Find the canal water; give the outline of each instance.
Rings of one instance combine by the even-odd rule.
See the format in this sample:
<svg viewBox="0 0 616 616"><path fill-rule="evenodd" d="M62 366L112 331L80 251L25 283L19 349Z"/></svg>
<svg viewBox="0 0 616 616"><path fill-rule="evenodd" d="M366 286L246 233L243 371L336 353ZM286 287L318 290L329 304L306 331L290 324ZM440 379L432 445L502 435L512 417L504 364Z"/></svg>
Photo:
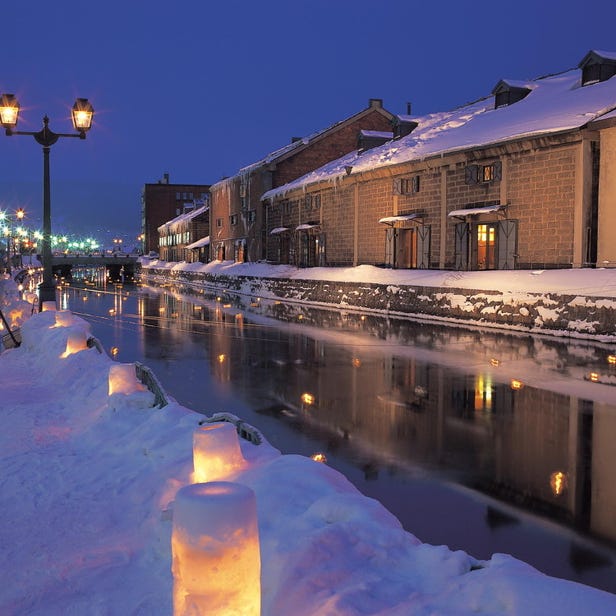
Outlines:
<svg viewBox="0 0 616 616"><path fill-rule="evenodd" d="M339 470L365 494L381 501L418 539L487 559L495 553L509 553L548 573L616 593L616 446L616 387L605 384L616 380L614 348L605 345L416 322L351 312L311 309L304 306L230 295L208 296L202 291L174 286L154 287L110 284L102 279L75 281L62 289L62 305L91 322L94 334L113 358L121 362L141 361L152 369L167 392L182 405L203 413L232 412L259 429L282 453L324 454L329 465Z"/></svg>

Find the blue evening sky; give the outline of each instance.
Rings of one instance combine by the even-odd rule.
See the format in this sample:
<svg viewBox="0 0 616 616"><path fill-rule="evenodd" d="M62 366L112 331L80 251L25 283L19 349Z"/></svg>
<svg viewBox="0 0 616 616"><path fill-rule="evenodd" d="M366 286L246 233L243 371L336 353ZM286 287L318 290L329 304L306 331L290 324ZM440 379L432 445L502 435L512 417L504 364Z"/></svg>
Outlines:
<svg viewBox="0 0 616 616"><path fill-rule="evenodd" d="M141 186L169 174L172 183L212 183L288 143L292 136L304 136L366 108L369 98L383 98L386 109L403 114L410 100L414 115L449 109L488 94L500 78L526 79L573 68L590 48L616 51L616 3L612 0L518 0L514 2L417 2L413 0L239 0L209 1L113 0L85 3L35 0L8 4L2 9L2 61L0 92L14 93L23 105L19 129L38 130L46 113L55 132L70 132L69 109L76 97L88 97L96 109L95 124L86 141L63 139L51 148L53 233L99 229L131 237L139 232ZM33 224L41 219L42 153L32 138L0 136L0 208L25 207Z"/></svg>

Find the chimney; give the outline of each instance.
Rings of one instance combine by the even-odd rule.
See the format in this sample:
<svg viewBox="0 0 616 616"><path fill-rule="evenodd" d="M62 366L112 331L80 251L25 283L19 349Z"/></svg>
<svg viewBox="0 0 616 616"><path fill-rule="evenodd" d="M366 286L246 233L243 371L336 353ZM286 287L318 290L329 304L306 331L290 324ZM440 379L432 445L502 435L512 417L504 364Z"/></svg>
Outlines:
<svg viewBox="0 0 616 616"><path fill-rule="evenodd" d="M369 100L369 108L383 108L383 99L371 98Z"/></svg>
<svg viewBox="0 0 616 616"><path fill-rule="evenodd" d="M169 184L169 173L164 173L163 175L163 179L161 180L161 184Z"/></svg>
<svg viewBox="0 0 616 616"><path fill-rule="evenodd" d="M406 104L407 108L406 114L409 115L411 115L411 102L407 102Z"/></svg>

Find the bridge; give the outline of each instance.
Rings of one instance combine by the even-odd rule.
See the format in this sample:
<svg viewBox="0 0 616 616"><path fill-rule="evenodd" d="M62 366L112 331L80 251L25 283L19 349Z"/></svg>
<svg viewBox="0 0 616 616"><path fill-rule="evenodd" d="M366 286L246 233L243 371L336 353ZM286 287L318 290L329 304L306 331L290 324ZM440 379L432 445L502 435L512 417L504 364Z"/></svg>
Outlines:
<svg viewBox="0 0 616 616"><path fill-rule="evenodd" d="M113 280L119 280L123 277L128 280L134 279L136 271L138 267L138 255L89 255L63 254L63 255L52 255L52 268L55 274L70 279L71 273L73 267L105 267L110 276Z"/></svg>

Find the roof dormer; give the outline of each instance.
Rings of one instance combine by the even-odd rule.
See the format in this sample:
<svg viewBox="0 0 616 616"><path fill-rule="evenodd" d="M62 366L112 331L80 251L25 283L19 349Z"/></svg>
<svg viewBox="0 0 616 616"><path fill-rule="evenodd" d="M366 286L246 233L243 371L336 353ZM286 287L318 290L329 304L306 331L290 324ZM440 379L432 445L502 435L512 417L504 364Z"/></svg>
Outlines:
<svg viewBox="0 0 616 616"><path fill-rule="evenodd" d="M616 52L609 52L594 50L590 50L581 61L578 66L582 71L582 80L581 85L585 86L604 81L616 74Z"/></svg>
<svg viewBox="0 0 616 616"><path fill-rule="evenodd" d="M523 99L530 93L532 89L526 82L509 80L500 80L493 89L492 93L495 97L494 109L496 109L513 104Z"/></svg>
<svg viewBox="0 0 616 616"><path fill-rule="evenodd" d="M419 124L410 117L411 116L405 115L395 115L392 120L393 134L393 139L399 139L406 136L412 132Z"/></svg>
<svg viewBox="0 0 616 616"><path fill-rule="evenodd" d="M383 144L393 139L393 135L391 132L387 132L367 130L362 130L358 133L357 146L358 152L361 153Z"/></svg>

